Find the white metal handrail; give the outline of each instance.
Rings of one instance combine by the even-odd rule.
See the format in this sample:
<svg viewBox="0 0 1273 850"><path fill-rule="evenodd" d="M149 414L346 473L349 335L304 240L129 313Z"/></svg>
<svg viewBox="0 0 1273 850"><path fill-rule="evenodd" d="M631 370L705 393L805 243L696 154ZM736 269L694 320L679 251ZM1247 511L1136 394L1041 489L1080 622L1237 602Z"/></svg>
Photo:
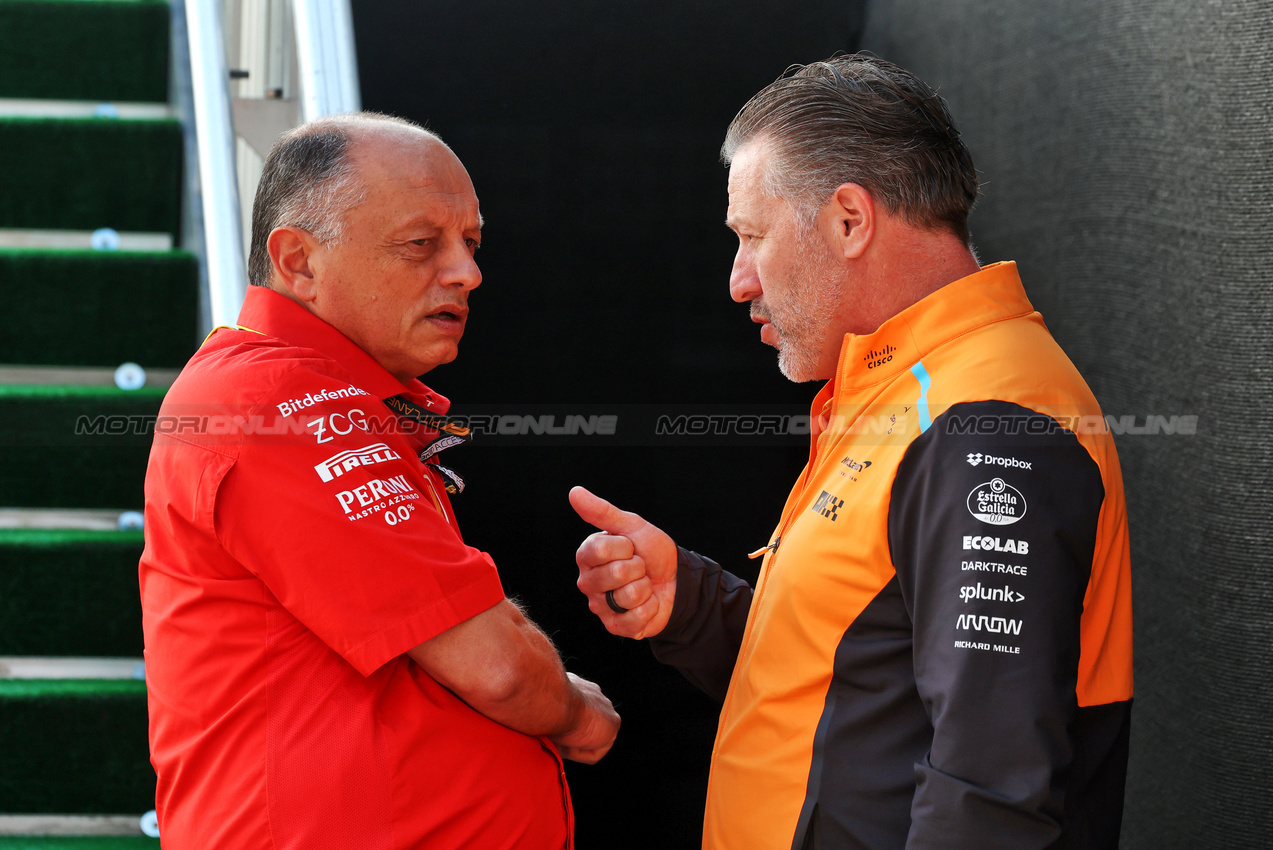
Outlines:
<svg viewBox="0 0 1273 850"><path fill-rule="evenodd" d="M207 265L208 301L212 326L234 323L246 293L247 279L236 171L234 135L230 109L229 78L219 5L205 0L185 4L191 69L191 78L204 229L204 261Z"/></svg>
<svg viewBox="0 0 1273 850"><path fill-rule="evenodd" d="M206 302L211 326L234 323L246 294L247 270L244 241L244 209L241 205L236 150L234 115L268 115L269 130L276 133L279 110L232 109L229 71L223 24L223 0L170 0L175 15L184 13L188 44L203 229L201 264L206 272ZM350 0L291 0L302 122L328 115L361 109ZM248 193L255 179L249 170L243 192ZM261 126L250 140L261 146Z"/></svg>
<svg viewBox="0 0 1273 850"><path fill-rule="evenodd" d="M361 109L351 11L347 0L293 0L293 17L295 24L298 63L301 79L301 120L310 121L326 115L357 111Z"/></svg>

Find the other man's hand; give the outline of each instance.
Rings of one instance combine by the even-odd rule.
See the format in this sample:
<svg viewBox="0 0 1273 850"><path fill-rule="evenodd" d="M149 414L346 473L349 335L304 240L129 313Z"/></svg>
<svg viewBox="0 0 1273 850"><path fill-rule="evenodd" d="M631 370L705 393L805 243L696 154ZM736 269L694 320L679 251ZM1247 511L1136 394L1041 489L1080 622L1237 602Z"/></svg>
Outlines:
<svg viewBox="0 0 1273 850"><path fill-rule="evenodd" d="M677 553L675 544L667 534L634 513L623 511L579 485L569 492L570 503L582 519L602 530L587 537L577 551L576 560L580 571L577 586L588 598L589 608L612 634L638 639L658 634L666 626L672 610L676 587ZM607 602L606 591L613 591L612 598L619 607L629 609L624 613L615 612Z"/></svg>
<svg viewBox="0 0 1273 850"><path fill-rule="evenodd" d="M578 719L574 728L569 732L552 738L564 759L593 765L606 755L616 738L621 721L611 702L596 684L571 673L567 673L570 683L581 699Z"/></svg>

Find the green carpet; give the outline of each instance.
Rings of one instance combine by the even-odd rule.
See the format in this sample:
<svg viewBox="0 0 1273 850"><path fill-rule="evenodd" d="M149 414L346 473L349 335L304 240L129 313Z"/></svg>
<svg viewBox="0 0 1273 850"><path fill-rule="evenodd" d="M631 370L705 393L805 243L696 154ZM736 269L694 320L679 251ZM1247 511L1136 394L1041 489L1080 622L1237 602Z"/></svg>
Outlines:
<svg viewBox="0 0 1273 850"><path fill-rule="evenodd" d="M169 11L166 3L159 0L40 2L36 0L0 0L0 97L114 101L166 101L169 54Z"/></svg>
<svg viewBox="0 0 1273 850"><path fill-rule="evenodd" d="M109 227L119 231L164 232L178 235L182 173L182 137L179 121L78 118L0 118L0 149L4 154L6 166L0 169L0 227L87 230Z"/></svg>
<svg viewBox="0 0 1273 850"><path fill-rule="evenodd" d="M141 850L160 847L160 840L142 837L38 837L0 837L0 850Z"/></svg>
<svg viewBox="0 0 1273 850"><path fill-rule="evenodd" d="M143 647L138 581L138 563L144 544L142 531L106 532L0 529L0 624L0 656L94 656L141 657Z"/></svg>
<svg viewBox="0 0 1273 850"><path fill-rule="evenodd" d="M5 282L3 293L5 328L0 337L0 363L115 367L129 360L151 368L180 368L197 348L198 269L196 257L186 252L114 252L0 249L0 281Z"/></svg>
<svg viewBox="0 0 1273 850"><path fill-rule="evenodd" d="M4 746L0 746L0 810L12 813L99 813L142 812L153 807L155 778L148 761L146 696L144 683L138 681L48 680L0 680L0 729L5 729Z"/></svg>
<svg viewBox="0 0 1273 850"><path fill-rule="evenodd" d="M144 389L130 393L112 388L51 388L0 386L0 443L5 455L4 473L0 477L0 507L140 509L144 501L143 486L155 418L162 399L163 389Z"/></svg>

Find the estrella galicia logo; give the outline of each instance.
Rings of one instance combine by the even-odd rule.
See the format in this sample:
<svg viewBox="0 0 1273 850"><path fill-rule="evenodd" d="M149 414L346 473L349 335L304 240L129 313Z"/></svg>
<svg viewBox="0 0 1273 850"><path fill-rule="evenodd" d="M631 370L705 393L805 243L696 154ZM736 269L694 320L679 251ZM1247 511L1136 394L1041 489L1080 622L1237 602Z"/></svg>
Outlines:
<svg viewBox="0 0 1273 850"><path fill-rule="evenodd" d="M982 463L983 457L982 453L969 453L967 456L967 462L974 467Z"/></svg>
<svg viewBox="0 0 1273 850"><path fill-rule="evenodd" d="M844 503L844 499L837 499L836 497L824 490L820 494L811 507L811 510L820 514L824 517L830 519L834 522L838 518L837 513L838 509L843 507Z"/></svg>
<svg viewBox="0 0 1273 850"><path fill-rule="evenodd" d="M996 478L988 482L976 486L969 494L967 501L968 510L979 521L994 525L1006 525L1016 523L1025 515L1027 508L1026 501L1020 491L1008 484L1002 478Z"/></svg>

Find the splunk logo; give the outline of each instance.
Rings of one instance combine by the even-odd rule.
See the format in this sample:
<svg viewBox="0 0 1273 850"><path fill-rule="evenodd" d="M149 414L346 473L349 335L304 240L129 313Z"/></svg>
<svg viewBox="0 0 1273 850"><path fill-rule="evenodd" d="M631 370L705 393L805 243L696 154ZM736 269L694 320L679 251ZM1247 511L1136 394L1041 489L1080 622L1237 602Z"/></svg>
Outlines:
<svg viewBox="0 0 1273 850"><path fill-rule="evenodd" d="M962 614L957 619L956 630L988 632L990 633L1020 635L1023 620L1000 617L989 617L984 615Z"/></svg>
<svg viewBox="0 0 1273 850"><path fill-rule="evenodd" d="M349 471L358 467L371 465L402 458L383 442L358 449L341 452L314 467L321 480L325 482L331 481Z"/></svg>
<svg viewBox="0 0 1273 850"><path fill-rule="evenodd" d="M975 600L1010 602L1021 602L1026 598L1006 585L1001 588L984 588L979 581L976 585L964 586L960 588L960 599L966 603Z"/></svg>

